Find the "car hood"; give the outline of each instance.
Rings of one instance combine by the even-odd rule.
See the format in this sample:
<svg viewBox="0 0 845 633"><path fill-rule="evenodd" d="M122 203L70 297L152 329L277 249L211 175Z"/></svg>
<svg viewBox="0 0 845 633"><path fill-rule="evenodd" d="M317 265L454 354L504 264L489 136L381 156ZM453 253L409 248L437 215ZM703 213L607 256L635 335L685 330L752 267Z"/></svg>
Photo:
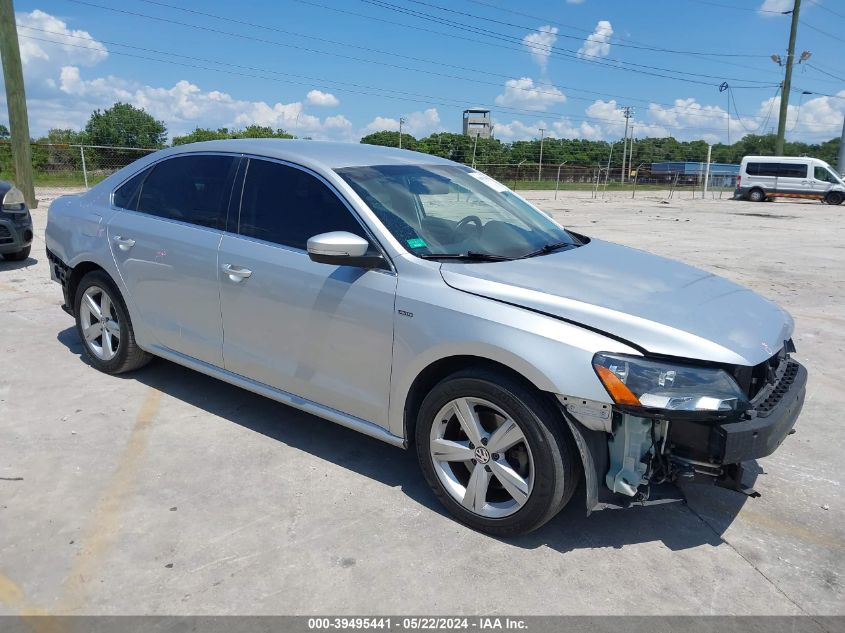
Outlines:
<svg viewBox="0 0 845 633"><path fill-rule="evenodd" d="M601 240L593 240L581 247L526 259L491 263L443 263L440 273L447 284L456 289L549 314L622 339L650 353L740 365L755 365L771 357L791 337L793 326L792 318L774 303L735 283L679 262Z"/></svg>

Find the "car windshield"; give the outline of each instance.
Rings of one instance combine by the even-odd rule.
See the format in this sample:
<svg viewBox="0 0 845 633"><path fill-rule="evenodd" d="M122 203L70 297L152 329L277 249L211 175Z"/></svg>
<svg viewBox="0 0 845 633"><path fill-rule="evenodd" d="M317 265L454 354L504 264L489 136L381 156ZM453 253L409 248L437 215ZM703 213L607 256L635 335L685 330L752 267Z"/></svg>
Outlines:
<svg viewBox="0 0 845 633"><path fill-rule="evenodd" d="M362 198L392 234L415 255L422 257L463 259L467 261L493 261L539 255L579 245L579 241L549 218L507 188L491 178L467 167L443 165L384 165L342 168L336 171Z"/></svg>

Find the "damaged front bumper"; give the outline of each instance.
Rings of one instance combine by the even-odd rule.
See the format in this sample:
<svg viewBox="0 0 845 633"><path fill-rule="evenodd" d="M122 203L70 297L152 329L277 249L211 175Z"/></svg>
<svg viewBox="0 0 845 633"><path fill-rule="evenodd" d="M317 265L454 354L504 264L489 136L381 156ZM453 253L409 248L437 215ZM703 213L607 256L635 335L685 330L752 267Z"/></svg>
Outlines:
<svg viewBox="0 0 845 633"><path fill-rule="evenodd" d="M711 483L747 494L756 494L742 486L742 462L769 456L792 431L804 402L808 371L800 364L784 353L767 384L750 400L751 408L740 413L708 413L653 410L623 407L559 395L562 410L581 454L586 476L588 512L605 503L616 506L649 499L654 489L661 484L687 480Z"/></svg>

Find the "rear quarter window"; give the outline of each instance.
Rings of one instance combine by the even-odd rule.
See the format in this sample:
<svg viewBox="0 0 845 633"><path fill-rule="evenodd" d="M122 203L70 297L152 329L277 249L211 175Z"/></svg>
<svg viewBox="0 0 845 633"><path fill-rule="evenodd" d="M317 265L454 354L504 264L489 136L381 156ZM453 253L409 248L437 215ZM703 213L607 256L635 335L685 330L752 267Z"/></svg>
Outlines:
<svg viewBox="0 0 845 633"><path fill-rule="evenodd" d="M142 183L152 169L147 168L131 178L115 190L113 197L113 204L117 207L129 210L136 210L138 198Z"/></svg>

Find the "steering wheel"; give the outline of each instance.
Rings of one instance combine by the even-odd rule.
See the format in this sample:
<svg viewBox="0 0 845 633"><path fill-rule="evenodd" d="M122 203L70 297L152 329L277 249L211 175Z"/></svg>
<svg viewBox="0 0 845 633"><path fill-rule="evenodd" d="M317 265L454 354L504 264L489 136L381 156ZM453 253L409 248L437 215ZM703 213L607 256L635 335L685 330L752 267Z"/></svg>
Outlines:
<svg viewBox="0 0 845 633"><path fill-rule="evenodd" d="M474 224L476 228L475 227L476 236L480 236L483 229L483 225L482 221L478 216L474 215L468 215L459 221L455 228L455 232L462 232L465 227L471 224Z"/></svg>

